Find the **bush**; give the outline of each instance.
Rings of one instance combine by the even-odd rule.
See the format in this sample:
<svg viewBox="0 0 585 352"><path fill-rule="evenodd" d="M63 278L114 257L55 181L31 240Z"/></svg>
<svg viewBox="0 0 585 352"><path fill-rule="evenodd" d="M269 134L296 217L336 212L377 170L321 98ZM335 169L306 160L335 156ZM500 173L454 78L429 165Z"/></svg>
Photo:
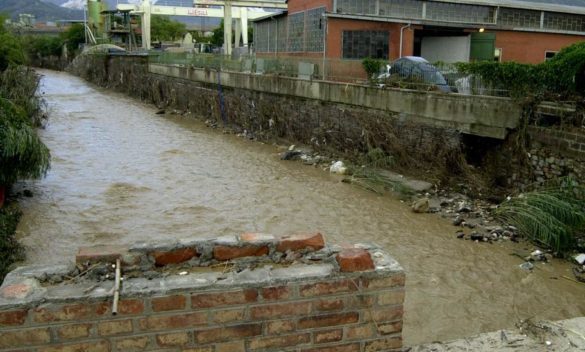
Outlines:
<svg viewBox="0 0 585 352"><path fill-rule="evenodd" d="M15 204L12 204L0 209L0 283L2 282L5 276L11 269L13 263L24 259L24 253L22 248L16 240L14 236L18 222L22 213Z"/></svg>
<svg viewBox="0 0 585 352"><path fill-rule="evenodd" d="M26 60L22 46L20 40L4 27L4 17L0 16L0 72L6 70L10 66L15 66L24 64Z"/></svg>
<svg viewBox="0 0 585 352"><path fill-rule="evenodd" d="M362 60L362 65L369 79L371 78L375 78L376 75L379 74L381 69L386 62L383 60L370 58L366 58Z"/></svg>

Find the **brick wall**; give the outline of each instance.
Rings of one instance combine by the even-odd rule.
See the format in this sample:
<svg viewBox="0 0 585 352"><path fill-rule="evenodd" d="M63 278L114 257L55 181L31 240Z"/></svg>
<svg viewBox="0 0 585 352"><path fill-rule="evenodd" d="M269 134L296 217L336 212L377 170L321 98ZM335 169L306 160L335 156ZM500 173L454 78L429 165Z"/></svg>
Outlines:
<svg viewBox="0 0 585 352"><path fill-rule="evenodd" d="M99 246L80 250L75 267L64 265L49 267L38 266L20 268L9 274L0 290L0 351L30 351L41 352L64 351L215 351L387 351L400 349L405 279L402 268L377 246L368 244L352 246L325 246L321 235L316 233L281 237L258 234L249 234L175 244L143 244L125 248ZM111 262L121 258L124 278L118 314L112 315Z"/></svg>

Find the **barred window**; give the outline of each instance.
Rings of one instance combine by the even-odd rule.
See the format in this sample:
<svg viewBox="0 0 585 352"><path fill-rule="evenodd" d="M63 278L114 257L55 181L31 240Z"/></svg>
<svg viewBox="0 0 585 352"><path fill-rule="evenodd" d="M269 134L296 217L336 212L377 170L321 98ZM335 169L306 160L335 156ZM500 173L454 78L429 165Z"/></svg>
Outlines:
<svg viewBox="0 0 585 352"><path fill-rule="evenodd" d="M389 31L343 31L342 41L343 57L345 59L360 59L368 57L382 59L388 59L389 55Z"/></svg>
<svg viewBox="0 0 585 352"><path fill-rule="evenodd" d="M358 14L365 14L376 15L376 0L338 0L337 5L337 13Z"/></svg>
<svg viewBox="0 0 585 352"><path fill-rule="evenodd" d="M422 18L422 14L423 2L419 0L379 0L380 4L379 15L384 16L402 18Z"/></svg>
<svg viewBox="0 0 585 352"><path fill-rule="evenodd" d="M268 40L269 22L264 21L262 22L256 22L254 32L254 47L257 52L268 52Z"/></svg>
<svg viewBox="0 0 585 352"><path fill-rule="evenodd" d="M501 8L498 12L498 24L503 27L520 28L540 28L540 23L541 13L540 11L517 9L505 8Z"/></svg>
<svg viewBox="0 0 585 352"><path fill-rule="evenodd" d="M289 21L288 24L288 48L290 52L300 52L304 50L304 27L305 15L304 11L299 13L293 14L288 16Z"/></svg>
<svg viewBox="0 0 585 352"><path fill-rule="evenodd" d="M287 50L287 42L288 44L287 35L287 17L279 17L277 21L277 33L278 39L277 46L278 52L286 52Z"/></svg>
<svg viewBox="0 0 585 352"><path fill-rule="evenodd" d="M311 52L319 52L323 51L323 42L324 24L324 20L322 16L325 12L325 7L321 7L307 11L306 38L306 51Z"/></svg>
<svg viewBox="0 0 585 352"><path fill-rule="evenodd" d="M585 30L585 16L562 13L558 13L546 12L544 19L544 28L551 30L558 30L567 31L584 32Z"/></svg>
<svg viewBox="0 0 585 352"><path fill-rule="evenodd" d="M455 3L433 2L427 2L426 9L426 18L428 19L447 22L472 23L494 23L495 8L487 6L460 4Z"/></svg>

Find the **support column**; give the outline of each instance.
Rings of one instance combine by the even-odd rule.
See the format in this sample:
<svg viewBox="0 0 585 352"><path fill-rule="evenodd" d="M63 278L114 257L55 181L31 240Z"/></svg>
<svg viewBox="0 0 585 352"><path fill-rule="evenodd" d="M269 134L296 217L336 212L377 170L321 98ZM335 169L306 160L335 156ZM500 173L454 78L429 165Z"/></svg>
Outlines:
<svg viewBox="0 0 585 352"><path fill-rule="evenodd" d="M146 50L150 50L151 46L151 25L150 27L151 19L151 4L150 0L143 0L142 5L143 14L142 17L142 48Z"/></svg>
<svg viewBox="0 0 585 352"><path fill-rule="evenodd" d="M248 47L248 9L247 7L243 7L241 8L240 9L240 16L242 32L243 44L244 47Z"/></svg>
<svg viewBox="0 0 585 352"><path fill-rule="evenodd" d="M242 32L241 22L239 18L237 18L234 20L235 30L235 34L234 47L236 48L240 47L240 43ZM241 11L241 9L237 9L240 11Z"/></svg>
<svg viewBox="0 0 585 352"><path fill-rule="evenodd" d="M232 7L230 2L226 0L224 7L224 54L230 56L231 56L232 52L232 44L231 46L232 38Z"/></svg>

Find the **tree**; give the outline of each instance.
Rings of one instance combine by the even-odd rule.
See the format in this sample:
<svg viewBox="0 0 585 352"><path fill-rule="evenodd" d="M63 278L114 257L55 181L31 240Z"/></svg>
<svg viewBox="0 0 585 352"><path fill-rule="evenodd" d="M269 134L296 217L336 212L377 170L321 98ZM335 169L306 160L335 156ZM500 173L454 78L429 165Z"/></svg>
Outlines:
<svg viewBox="0 0 585 352"><path fill-rule="evenodd" d="M224 42L224 24L223 19L222 19L218 28L214 29L212 33L213 33L212 37L210 41L213 44L219 46L223 46ZM253 27L249 25L248 30L248 39L249 43L253 42ZM235 31L236 30L232 29L232 44L235 43Z"/></svg>
<svg viewBox="0 0 585 352"><path fill-rule="evenodd" d="M175 40L183 37L183 35L187 32L185 24L177 21L172 20L167 16L153 15L151 18L151 34L153 39L161 41Z"/></svg>
<svg viewBox="0 0 585 352"><path fill-rule="evenodd" d="M75 23L66 30L61 36L62 39L67 46L67 49L71 52L79 49L80 44L85 43L85 29L83 25L78 23Z"/></svg>
<svg viewBox="0 0 585 352"><path fill-rule="evenodd" d="M23 65L26 61L23 48L20 40L7 29L4 26L5 18L2 16L0 16L0 72L6 70L10 66Z"/></svg>

